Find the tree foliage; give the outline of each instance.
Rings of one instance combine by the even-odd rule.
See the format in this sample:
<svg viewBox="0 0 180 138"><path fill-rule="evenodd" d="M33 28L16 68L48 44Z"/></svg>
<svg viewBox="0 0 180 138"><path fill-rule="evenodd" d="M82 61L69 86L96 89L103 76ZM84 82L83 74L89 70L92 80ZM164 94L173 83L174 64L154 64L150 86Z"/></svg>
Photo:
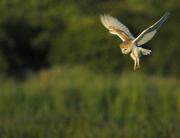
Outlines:
<svg viewBox="0 0 180 138"><path fill-rule="evenodd" d="M9 71L13 73L22 72L33 69L38 69L59 64L84 64L96 69L100 69L104 71L120 71L128 68L129 69L132 62L129 58L122 55L118 47L120 42L118 38L109 34L101 24L98 16L103 13L109 13L116 17L129 27L132 32L136 36L144 29L162 16L165 11L171 11L171 18L164 24L153 40L144 46L153 50L152 55L144 58L141 62L146 62L142 67L144 71L151 73L173 74L178 75L180 74L179 58L180 58L179 37L179 29L178 25L179 19L179 2L175 0L173 2L158 0L159 1L151 0L146 1L138 0L116 0L112 1L108 0L83 0L81 1L73 0L10 0L2 0L0 3L0 55L0 69L1 73L7 72Z"/></svg>

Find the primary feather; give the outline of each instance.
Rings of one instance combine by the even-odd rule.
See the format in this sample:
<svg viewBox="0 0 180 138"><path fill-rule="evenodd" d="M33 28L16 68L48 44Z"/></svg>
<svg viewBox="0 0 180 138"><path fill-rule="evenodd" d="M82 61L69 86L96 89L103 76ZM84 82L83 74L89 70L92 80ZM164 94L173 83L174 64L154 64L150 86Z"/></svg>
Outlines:
<svg viewBox="0 0 180 138"><path fill-rule="evenodd" d="M151 26L144 30L133 42L138 46L142 45L146 43L152 39L156 33L157 31L161 26L167 19L169 17L170 13L168 13L168 12L164 14L163 17L162 17L155 23Z"/></svg>
<svg viewBox="0 0 180 138"><path fill-rule="evenodd" d="M105 15L101 15L100 18L102 23L110 32L112 34L118 35L124 42L125 40L126 39L122 36L125 35L130 39L134 39L133 35L131 34L129 30L125 25L115 18L109 15L103 14Z"/></svg>

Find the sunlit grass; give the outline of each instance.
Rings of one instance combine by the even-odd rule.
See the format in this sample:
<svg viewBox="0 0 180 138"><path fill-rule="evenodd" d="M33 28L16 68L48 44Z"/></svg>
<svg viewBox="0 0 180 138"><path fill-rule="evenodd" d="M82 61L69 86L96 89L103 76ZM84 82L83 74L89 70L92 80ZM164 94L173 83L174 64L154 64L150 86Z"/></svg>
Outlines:
<svg viewBox="0 0 180 138"><path fill-rule="evenodd" d="M18 82L11 80L5 80L0 83L0 123L1 137L63 137L72 138L91 137L104 138L115 137L144 138L161 137L174 138L180 136L180 80L171 77L166 78L155 76L148 76L139 72L116 74L108 74L98 73L80 66L72 67L63 66L57 68L42 71L36 74L30 74L24 82Z"/></svg>

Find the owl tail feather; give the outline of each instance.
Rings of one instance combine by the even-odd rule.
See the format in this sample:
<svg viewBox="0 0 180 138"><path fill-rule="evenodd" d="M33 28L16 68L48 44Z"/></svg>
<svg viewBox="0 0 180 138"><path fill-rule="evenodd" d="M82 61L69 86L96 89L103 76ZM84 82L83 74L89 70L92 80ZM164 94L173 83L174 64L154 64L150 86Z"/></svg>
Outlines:
<svg viewBox="0 0 180 138"><path fill-rule="evenodd" d="M143 47L139 47L140 52L141 50L142 55L149 55L151 52L151 50L142 48Z"/></svg>

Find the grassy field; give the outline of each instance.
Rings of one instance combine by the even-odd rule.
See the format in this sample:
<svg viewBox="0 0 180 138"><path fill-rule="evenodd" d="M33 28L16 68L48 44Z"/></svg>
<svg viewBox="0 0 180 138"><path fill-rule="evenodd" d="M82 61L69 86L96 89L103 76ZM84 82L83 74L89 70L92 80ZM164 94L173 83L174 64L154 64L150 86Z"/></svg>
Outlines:
<svg viewBox="0 0 180 138"><path fill-rule="evenodd" d="M56 67L56 68L42 71L36 74L31 74L22 82L17 82L11 79L1 79L0 88L0 137L5 138L80 138L180 138L180 80L169 77L166 78L154 76L150 77L140 72L136 72L119 74L103 74L91 71L82 67Z"/></svg>

